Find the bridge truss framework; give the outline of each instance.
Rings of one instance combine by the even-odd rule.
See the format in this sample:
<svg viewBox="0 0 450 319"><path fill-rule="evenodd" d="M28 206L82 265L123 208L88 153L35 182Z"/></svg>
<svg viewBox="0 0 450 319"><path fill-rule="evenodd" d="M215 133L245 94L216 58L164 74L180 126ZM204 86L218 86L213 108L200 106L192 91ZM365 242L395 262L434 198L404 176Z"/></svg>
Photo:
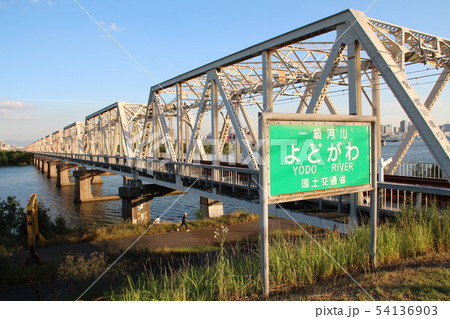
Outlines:
<svg viewBox="0 0 450 319"><path fill-rule="evenodd" d="M111 171L164 186L239 205L258 207L259 171L262 163L258 152L261 142L258 120L261 113L273 112L292 113L328 113L332 115L375 115L380 120L380 91L388 88L413 124L387 171L394 172L416 136L420 134L437 163L450 181L450 144L430 113L450 76L450 40L389 23L369 18L364 13L350 9L250 47L151 87L148 104L115 103L86 117L85 122L76 122L27 146L28 151L70 162ZM424 103L408 78L408 70L435 67L441 73ZM247 190L247 197L235 192L235 188ZM209 145L205 147L203 135L211 131L208 137ZM231 187L233 191L227 194L221 188ZM195 180L201 187L190 187ZM251 202L251 190L256 195Z"/></svg>

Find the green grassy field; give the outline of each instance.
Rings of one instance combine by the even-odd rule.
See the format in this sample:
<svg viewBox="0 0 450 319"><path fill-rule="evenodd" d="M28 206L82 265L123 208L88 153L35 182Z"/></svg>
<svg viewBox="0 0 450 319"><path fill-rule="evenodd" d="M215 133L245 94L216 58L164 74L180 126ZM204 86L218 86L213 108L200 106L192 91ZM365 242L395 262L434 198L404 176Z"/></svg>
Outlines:
<svg viewBox="0 0 450 319"><path fill-rule="evenodd" d="M347 236L340 236L332 232L313 240L301 231L297 237L291 231L289 236L285 236L281 233L271 237L269 253L270 265L270 290L275 293L288 293L302 287L312 286L324 281L330 283L350 272L372 276L369 280L369 290L390 300L396 300L401 297L394 294L378 292L376 277L370 266L369 247L369 230L366 226L357 229L354 233ZM135 279L130 279L121 289L113 291L108 297L114 300L242 300L256 298L260 294L259 257L257 250L243 250L240 245L225 248L223 246L216 258L205 261L204 265L183 267L169 272L155 273L150 272ZM447 255L450 241L449 211L441 213L434 208L421 211L408 209L398 214L396 219L385 223L378 228L378 245L377 258L380 266L389 265L396 262L429 254ZM448 270L444 266L437 269L435 276L440 277L444 276L443 283L449 283ZM362 288L357 300L372 300L372 294L364 292ZM443 295L430 294L430 298L449 298L445 291ZM434 276L429 276L430 282L420 283L424 285L434 285L436 280ZM413 295L412 298L428 299L426 296Z"/></svg>

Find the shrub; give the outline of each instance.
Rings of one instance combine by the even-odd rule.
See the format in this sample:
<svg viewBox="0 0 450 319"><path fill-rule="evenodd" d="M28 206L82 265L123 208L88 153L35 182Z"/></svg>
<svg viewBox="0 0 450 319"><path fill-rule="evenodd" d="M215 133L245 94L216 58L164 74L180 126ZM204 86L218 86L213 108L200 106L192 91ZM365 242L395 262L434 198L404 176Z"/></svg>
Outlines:
<svg viewBox="0 0 450 319"><path fill-rule="evenodd" d="M70 255L66 257L65 261L58 267L57 274L57 279L80 280L86 280L98 277L106 270L107 264L107 258L104 253L93 252L87 259L83 256L76 258Z"/></svg>
<svg viewBox="0 0 450 319"><path fill-rule="evenodd" d="M23 239L27 237L26 214L25 210L16 199L15 197L9 196L6 201L4 200L0 201L0 237L9 242L17 240L18 238ZM54 222L51 220L49 215L50 209L46 207L41 199L38 200L37 211L38 216L39 232L46 238L56 235L64 234L69 231L66 225L66 222L61 215L57 216Z"/></svg>
<svg viewBox="0 0 450 319"><path fill-rule="evenodd" d="M207 217L205 211L202 209L197 209L194 213L197 220L201 220L206 218Z"/></svg>

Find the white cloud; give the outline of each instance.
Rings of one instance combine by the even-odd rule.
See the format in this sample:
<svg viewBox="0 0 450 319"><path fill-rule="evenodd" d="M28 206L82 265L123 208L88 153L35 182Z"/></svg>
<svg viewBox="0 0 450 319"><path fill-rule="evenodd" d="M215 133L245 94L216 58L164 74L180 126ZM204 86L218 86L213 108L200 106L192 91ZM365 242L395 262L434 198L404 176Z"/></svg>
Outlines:
<svg viewBox="0 0 450 319"><path fill-rule="evenodd" d="M0 110L9 110L29 108L33 106L25 104L23 102L17 101L0 101Z"/></svg>
<svg viewBox="0 0 450 319"><path fill-rule="evenodd" d="M121 31L124 29L116 25L116 23L112 23L109 28L110 30L115 31Z"/></svg>
<svg viewBox="0 0 450 319"><path fill-rule="evenodd" d="M11 120L31 120L32 118L31 116L25 115L19 116L21 115L9 115L5 118Z"/></svg>
<svg viewBox="0 0 450 319"><path fill-rule="evenodd" d="M37 3L41 0L30 0L32 4L33 3Z"/></svg>
<svg viewBox="0 0 450 319"><path fill-rule="evenodd" d="M55 4L51 1L47 1L47 4L49 5L53 5Z"/></svg>
<svg viewBox="0 0 450 319"><path fill-rule="evenodd" d="M4 119L19 120L26 120L31 119L31 117L27 115L17 115L14 113L29 109L33 107L32 105L28 105L23 103L24 102L16 101L0 101L0 118Z"/></svg>

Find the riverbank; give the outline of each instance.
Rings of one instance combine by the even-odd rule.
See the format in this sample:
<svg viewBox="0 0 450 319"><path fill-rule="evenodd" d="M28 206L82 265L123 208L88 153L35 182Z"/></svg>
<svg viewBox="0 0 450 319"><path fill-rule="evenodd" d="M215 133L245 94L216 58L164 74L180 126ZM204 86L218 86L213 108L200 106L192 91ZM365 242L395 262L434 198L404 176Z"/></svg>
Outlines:
<svg viewBox="0 0 450 319"><path fill-rule="evenodd" d="M0 167L5 166L18 166L31 165L33 162L33 154L28 152L18 151L10 151L0 150Z"/></svg>

